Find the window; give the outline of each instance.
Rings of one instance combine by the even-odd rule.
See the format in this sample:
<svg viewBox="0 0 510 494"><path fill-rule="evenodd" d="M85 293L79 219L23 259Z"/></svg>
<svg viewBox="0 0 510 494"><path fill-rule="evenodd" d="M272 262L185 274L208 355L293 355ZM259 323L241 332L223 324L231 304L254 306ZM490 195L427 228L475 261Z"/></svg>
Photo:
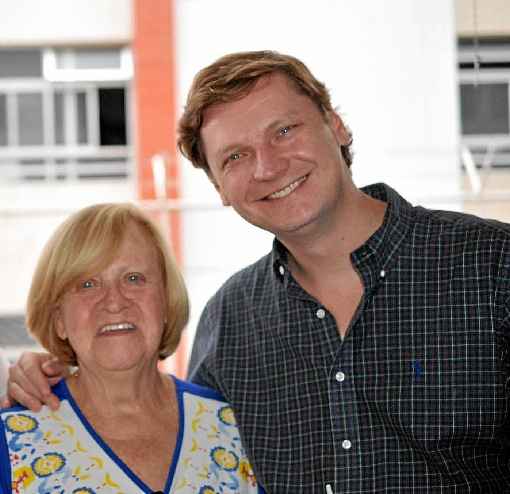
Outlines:
<svg viewBox="0 0 510 494"><path fill-rule="evenodd" d="M88 49L64 49L0 50L0 179L48 179L127 178L131 169L131 151L127 121L130 84L132 73L129 51L120 48Z"/></svg>
<svg viewBox="0 0 510 494"><path fill-rule="evenodd" d="M462 141L471 151L477 164L483 163L489 156L492 166L510 166L510 40L507 42L487 40L478 42L477 46L470 40L464 40L459 43L460 104Z"/></svg>
<svg viewBox="0 0 510 494"><path fill-rule="evenodd" d="M509 118L509 88L507 83L485 83L479 84L465 83L460 86L462 135L495 135L500 134L507 135L510 133Z"/></svg>
<svg viewBox="0 0 510 494"><path fill-rule="evenodd" d="M34 49L22 49L18 50L14 49L12 50L0 50L0 78L15 78L38 77L42 77L42 63L40 50Z"/></svg>

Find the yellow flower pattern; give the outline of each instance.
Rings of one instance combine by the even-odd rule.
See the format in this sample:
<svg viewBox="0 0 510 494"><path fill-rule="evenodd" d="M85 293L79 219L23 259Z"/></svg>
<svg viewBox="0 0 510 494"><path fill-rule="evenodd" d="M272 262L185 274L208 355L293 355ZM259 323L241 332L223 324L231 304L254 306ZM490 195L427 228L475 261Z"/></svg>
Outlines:
<svg viewBox="0 0 510 494"><path fill-rule="evenodd" d="M236 424L234 414L232 407L228 406L222 406L218 411L218 416L221 422L222 422L227 425L235 426Z"/></svg>
<svg viewBox="0 0 510 494"><path fill-rule="evenodd" d="M47 453L37 458L33 461L32 466L33 472L39 477L46 477L51 475L59 471L64 467L65 463L65 458L61 454L55 453Z"/></svg>
<svg viewBox="0 0 510 494"><path fill-rule="evenodd" d="M34 494L42 492L62 492L73 494L140 494L150 491L141 480L114 457L110 457L101 439L97 437L71 397L63 380L54 390L62 401L58 412L52 412L46 406L38 413L17 409L0 410L0 435L4 435L5 439L0 438L0 461L10 466L11 480L0 478L0 492L6 491L15 494ZM232 408L218 398L214 392L175 379L176 387L184 412L181 422L184 426L179 458L174 461L173 478L169 479L169 489L165 494L252 494L264 492L258 486L241 444Z"/></svg>
<svg viewBox="0 0 510 494"><path fill-rule="evenodd" d="M38 424L37 420L25 414L18 413L8 417L5 424L8 430L14 433L22 433L31 432L37 428Z"/></svg>

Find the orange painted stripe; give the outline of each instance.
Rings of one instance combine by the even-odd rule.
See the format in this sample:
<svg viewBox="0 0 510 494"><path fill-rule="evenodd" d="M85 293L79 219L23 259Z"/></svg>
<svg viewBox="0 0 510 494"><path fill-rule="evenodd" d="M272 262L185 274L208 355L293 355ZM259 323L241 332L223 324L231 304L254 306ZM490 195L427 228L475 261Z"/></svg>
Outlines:
<svg viewBox="0 0 510 494"><path fill-rule="evenodd" d="M180 176L178 166L176 143L176 81L174 0L133 0L134 29L133 34L134 84L134 103L136 164L138 181L137 186L139 199L148 200L156 198L151 162L151 158L156 154L161 154L167 157L166 182L167 197L175 199L180 197ZM172 211L162 220L168 222L169 239L178 263L182 264L181 213ZM173 359L173 368L176 376L185 377L187 362L187 345L184 337Z"/></svg>

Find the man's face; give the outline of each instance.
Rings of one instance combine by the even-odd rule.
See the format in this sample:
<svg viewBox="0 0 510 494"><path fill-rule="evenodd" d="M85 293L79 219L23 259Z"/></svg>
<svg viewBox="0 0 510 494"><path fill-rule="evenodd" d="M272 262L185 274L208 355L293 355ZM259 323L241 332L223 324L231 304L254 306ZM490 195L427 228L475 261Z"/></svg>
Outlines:
<svg viewBox="0 0 510 494"><path fill-rule="evenodd" d="M214 105L206 109L200 136L216 187L225 205L231 205L247 221L284 238L297 232L313 231L313 225L333 219L335 209L339 207L343 184L351 183L350 173L341 156L340 145L347 145L350 138L338 115L334 113L324 116L311 99L297 91L283 74L275 73L259 80L249 94L237 101Z"/></svg>

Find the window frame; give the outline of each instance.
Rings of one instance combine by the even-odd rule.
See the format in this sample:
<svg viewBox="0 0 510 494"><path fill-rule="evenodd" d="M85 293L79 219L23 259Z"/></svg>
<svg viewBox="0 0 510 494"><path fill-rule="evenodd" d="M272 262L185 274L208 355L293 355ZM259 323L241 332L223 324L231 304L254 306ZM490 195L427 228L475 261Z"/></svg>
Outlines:
<svg viewBox="0 0 510 494"><path fill-rule="evenodd" d="M0 79L0 93L6 94L7 144L0 146L0 179L49 179L62 178L62 169L66 178L78 178L90 176L101 178L101 160L104 160L104 177L116 176L123 180L134 176L134 166L131 129L132 69L130 51L126 48L121 48L121 69L59 69L53 73L53 80L46 78L8 78ZM100 145L99 111L99 89L118 88L124 90L124 100L126 139L126 145ZM19 130L17 97L24 93L42 93L43 135L43 143L39 145L19 145ZM87 143L78 144L77 101L79 92L85 93L87 113L86 122ZM63 111L64 115L63 134L64 143L58 145L56 138L54 99L57 92L63 93ZM56 64L55 51L51 49L40 49L43 59L53 59ZM40 161L40 165L23 166L23 161ZM99 166L90 166L97 161Z"/></svg>

